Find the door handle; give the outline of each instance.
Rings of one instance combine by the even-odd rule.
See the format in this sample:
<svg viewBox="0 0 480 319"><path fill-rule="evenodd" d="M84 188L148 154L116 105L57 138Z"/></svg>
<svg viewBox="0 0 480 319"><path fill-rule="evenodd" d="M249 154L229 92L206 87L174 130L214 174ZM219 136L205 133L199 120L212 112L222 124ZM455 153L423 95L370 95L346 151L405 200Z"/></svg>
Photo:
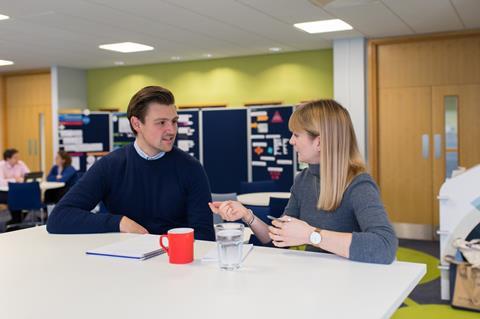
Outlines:
<svg viewBox="0 0 480 319"><path fill-rule="evenodd" d="M437 159L441 157L441 135L439 134L435 134L434 137L434 153L435 159Z"/></svg>
<svg viewBox="0 0 480 319"><path fill-rule="evenodd" d="M429 155L429 135L427 134L423 134L422 137L422 157L426 159L428 159Z"/></svg>

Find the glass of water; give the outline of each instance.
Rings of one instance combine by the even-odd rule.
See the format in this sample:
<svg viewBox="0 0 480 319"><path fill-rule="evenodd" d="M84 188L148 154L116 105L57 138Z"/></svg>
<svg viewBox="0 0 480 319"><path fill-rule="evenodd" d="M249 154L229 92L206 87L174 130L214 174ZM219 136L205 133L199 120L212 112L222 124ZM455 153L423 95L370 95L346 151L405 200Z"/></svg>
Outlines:
<svg viewBox="0 0 480 319"><path fill-rule="evenodd" d="M219 265L221 269L230 270L234 270L239 268L242 260L243 246L243 239L244 225L239 223L222 223L215 225L215 231L217 244Z"/></svg>

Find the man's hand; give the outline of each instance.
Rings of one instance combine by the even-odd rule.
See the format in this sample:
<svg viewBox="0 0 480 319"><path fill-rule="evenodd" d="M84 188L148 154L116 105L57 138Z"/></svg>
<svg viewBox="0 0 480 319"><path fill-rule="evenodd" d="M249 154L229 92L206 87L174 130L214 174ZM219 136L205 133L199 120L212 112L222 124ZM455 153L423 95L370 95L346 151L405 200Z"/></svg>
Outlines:
<svg viewBox="0 0 480 319"><path fill-rule="evenodd" d="M148 231L142 226L129 218L125 216L123 216L120 222L119 229L120 227L120 232L127 233L148 234Z"/></svg>

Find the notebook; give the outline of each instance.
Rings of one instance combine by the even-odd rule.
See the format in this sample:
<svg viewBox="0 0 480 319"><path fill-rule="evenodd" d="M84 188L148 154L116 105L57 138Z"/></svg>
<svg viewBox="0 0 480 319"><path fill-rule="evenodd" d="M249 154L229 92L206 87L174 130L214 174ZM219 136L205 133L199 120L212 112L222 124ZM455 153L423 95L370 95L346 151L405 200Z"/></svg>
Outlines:
<svg viewBox="0 0 480 319"><path fill-rule="evenodd" d="M128 258L132 259L143 260L162 254L165 252L159 245L159 235L144 234L146 235L139 235L129 239L103 246L86 251L86 255L93 255L113 257Z"/></svg>
<svg viewBox="0 0 480 319"><path fill-rule="evenodd" d="M218 250L216 246L215 248L211 249L202 259L202 261L218 261ZM243 262L253 248L253 244L243 244L242 251L242 260Z"/></svg>

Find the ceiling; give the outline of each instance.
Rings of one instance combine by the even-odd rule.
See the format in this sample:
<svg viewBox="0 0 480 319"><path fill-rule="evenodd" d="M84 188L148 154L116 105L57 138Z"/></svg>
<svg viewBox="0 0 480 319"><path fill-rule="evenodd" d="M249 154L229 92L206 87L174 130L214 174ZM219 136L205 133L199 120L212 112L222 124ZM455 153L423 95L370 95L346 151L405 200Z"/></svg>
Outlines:
<svg viewBox="0 0 480 319"><path fill-rule="evenodd" d="M127 65L172 62L172 56L179 56L183 60L194 60L205 59L204 54L211 53L213 58L262 54L269 54L269 47L279 47L285 52L318 49L332 47L332 39L356 37L376 38L390 36L409 35L480 28L480 0L318 0L310 2L306 0L103 0L1 0L0 5L0 14L9 15L10 19L0 21L0 59L14 61L15 65L0 67L0 72L48 67L54 65L83 68L112 67L116 61L122 61ZM292 27L294 23L332 18L340 18L353 26L354 30L321 34L309 34ZM153 51L127 54L111 52L99 49L97 45L125 41L142 43L156 47ZM326 4L315 6L312 2Z"/></svg>

